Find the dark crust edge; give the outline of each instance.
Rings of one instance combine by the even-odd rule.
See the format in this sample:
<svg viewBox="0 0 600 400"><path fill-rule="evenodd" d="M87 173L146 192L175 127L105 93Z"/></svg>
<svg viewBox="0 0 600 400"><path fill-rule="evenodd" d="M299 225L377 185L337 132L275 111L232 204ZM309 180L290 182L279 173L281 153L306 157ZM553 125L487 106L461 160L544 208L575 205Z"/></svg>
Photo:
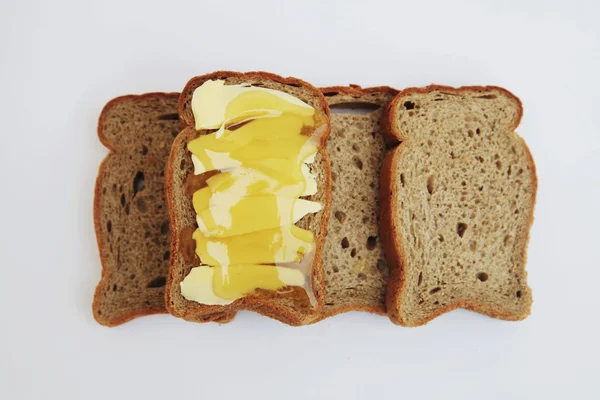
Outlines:
<svg viewBox="0 0 600 400"><path fill-rule="evenodd" d="M326 96L341 94L344 94L359 97L367 95L373 93L380 93L393 95L397 95L400 91L388 86L382 86L362 88L361 86L355 84L351 84L347 86L332 86L324 87L320 88L321 92ZM367 102L372 102L371 100Z"/></svg>
<svg viewBox="0 0 600 400"><path fill-rule="evenodd" d="M524 147L528 156L531 167L533 193L528 221L526 240L522 256L524 261L524 275L528 274L525 267L527 249L530 238L531 225L533 224L538 182L536 168L530 149L522 138L514 132L520 123L523 113L522 103L519 98L504 88L493 86L466 86L458 88L438 85L431 85L423 88L408 88L401 91L394 99L385 110L381 120L381 130L387 136L388 144L397 145L386 154L381 172L380 189L380 205L381 209L380 228L385 255L390 267L390 273L386 303L389 318L393 323L405 326L421 326L443 314L459 308L463 308L499 319L514 321L523 320L529 315L532 300L530 296L529 308L526 312L519 314L510 313L500 307L494 306L480 302L459 299L438 310L425 318L414 323L408 323L400 311L399 302L404 293L405 274L404 269L405 261L401 241L396 241L400 236L401 227L397 226L393 217L396 213L396 204L394 195L397 191L397 183L393 176L397 163L403 152L409 145L409 140L404 141L403 137L394 122L398 103L405 97L416 93L425 94L439 90L455 93L476 92L481 93L493 90L500 91L517 102L518 112L517 117L506 129L512 131Z"/></svg>
<svg viewBox="0 0 600 400"><path fill-rule="evenodd" d="M353 96L359 98L374 93L378 93L394 95L399 94L398 90L388 86L383 86L363 88L358 85L352 84L348 86L332 86L320 88L324 95L335 93L332 97L340 94ZM312 324L316 323L328 318L344 313L354 311L358 311L371 313L379 315L386 315L386 308L384 303L381 307L373 307L360 304L350 304L345 306L333 307L326 312L323 312L310 322ZM371 99L364 99L368 102L380 104L385 107L386 102L375 102Z"/></svg>
<svg viewBox="0 0 600 400"><path fill-rule="evenodd" d="M315 293L318 306L314 312L303 318L297 318L295 314L277 303L278 299L261 296L241 298L227 306L202 306L203 312L185 310L181 313L171 307L171 290L173 283L175 266L179 260L179 234L182 228L173 201L173 178L176 152L171 151L165 172L165 185L167 204L171 223L173 227L171 239L171 258L165 293L165 306L172 315L188 320L195 321L200 317L211 315L216 312L232 313L242 309L246 309L258 312L264 315L294 326L305 324L312 315L320 313L323 307L325 294L324 273L321 263L321 254L327 230L331 203L331 178L330 159L324 148L331 129L330 113L328 105L321 91L308 83L296 78L285 78L275 74L264 72L250 72L244 73L229 71L219 71L192 78L183 89L179 98L178 105L179 116L192 132L194 121L187 119L184 107L186 99L186 94L208 80L213 79L226 79L232 77L267 80L293 86L299 86L309 90L317 98L321 111L327 116L327 125L326 132L321 142L320 153L327 167L326 175L326 183L325 204L320 229L321 234L317 243L317 248L315 258L313 262L313 285L321 289ZM172 150L188 139L187 135L179 133L172 145Z"/></svg>

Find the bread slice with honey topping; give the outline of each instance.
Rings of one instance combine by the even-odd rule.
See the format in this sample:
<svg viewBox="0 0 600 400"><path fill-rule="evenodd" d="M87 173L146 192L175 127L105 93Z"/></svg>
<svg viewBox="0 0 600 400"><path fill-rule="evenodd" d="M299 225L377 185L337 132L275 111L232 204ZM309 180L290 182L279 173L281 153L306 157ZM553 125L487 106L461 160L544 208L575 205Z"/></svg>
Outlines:
<svg viewBox="0 0 600 400"><path fill-rule="evenodd" d="M322 310L325 292L321 258L329 214L331 199L331 184L329 158L325 149L319 150L314 163L310 165L311 172L315 174L319 192L305 199L320 202L323 207L321 211L304 216L296 225L312 232L315 238L316 251L312 266L312 286L316 300L317 307L312 307L305 292L302 288L289 287L281 291L256 291L227 305L207 305L188 300L182 296L180 284L193 267L200 265L200 261L194 251L194 245L191 235L196 225L196 215L189 194L205 185L206 176L194 176L192 160L186 145L193 139L211 131L196 131L194 127L194 118L191 108L191 101L194 90L205 82L211 80L223 80L225 85L240 84L247 84L276 90L290 94L310 105L325 116L323 144L329 132L329 108L321 92L306 82L293 78L285 78L272 74L261 72L240 73L223 71L192 78L182 92L178 107L184 128L174 141L166 170L166 195L172 229L171 258L166 290L166 306L170 313L187 320L200 321L217 313L229 314L242 309L249 309L293 325L300 325L308 322Z"/></svg>
<svg viewBox="0 0 600 400"><path fill-rule="evenodd" d="M382 170L381 187L381 235L391 271L387 300L388 314L393 322L407 326L421 325L446 312L460 307L506 320L521 320L530 313L532 298L525 269L527 247L537 188L536 168L526 143L514 131L522 118L522 105L518 98L504 89L496 87L470 87L454 88L435 86L405 89L391 102L382 119L382 127L390 143L401 143L387 154Z"/></svg>
<svg viewBox="0 0 600 400"><path fill-rule="evenodd" d="M397 90L387 87L362 88L356 85L321 88L331 109L331 133L326 147L331 159L332 181L332 197L331 214L322 258L325 275L326 292L324 310L313 322L347 311L364 311L385 315L385 300L387 285L388 271L378 231L380 170L386 151L383 137L380 132L380 117Z"/></svg>
<svg viewBox="0 0 600 400"><path fill-rule="evenodd" d="M148 93L150 94L124 96L113 99L104 108L98 121L98 135L101 142L112 151L101 164L96 182L94 201L94 221L102 268L102 277L96 288L92 307L94 318L102 325L115 326L139 316L166 312L164 294L170 255L170 237L169 220L164 193L164 170L172 142L180 129L177 107L178 93ZM222 314L213 316L213 320L226 323L233 315Z"/></svg>

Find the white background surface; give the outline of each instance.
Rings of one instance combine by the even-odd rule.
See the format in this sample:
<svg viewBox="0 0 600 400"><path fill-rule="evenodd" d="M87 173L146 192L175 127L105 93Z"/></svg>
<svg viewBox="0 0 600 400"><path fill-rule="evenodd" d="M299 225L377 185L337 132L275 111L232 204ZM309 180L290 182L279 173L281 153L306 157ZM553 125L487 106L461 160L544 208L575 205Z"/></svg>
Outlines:
<svg viewBox="0 0 600 400"><path fill-rule="evenodd" d="M455 0L434 2L319 1L267 2L252 0L243 2L77 1L0 1L0 143L2 284L0 288L0 399L208 399L215 398L440 399L585 399L600 398L598 382L600 281L600 7L598 1L532 1L504 2ZM522 98L526 112L518 132L526 139L536 160L539 176L538 200L527 265L535 299L531 317L520 323L498 321L459 309L421 328L409 329L393 326L386 318L362 313L345 314L310 327L293 328L244 311L230 325L196 325L165 315L144 317L110 330L95 323L90 307L100 268L92 222L92 195L97 168L106 152L97 139L95 128L100 109L108 100L121 94L180 90L190 77L220 69L263 70L302 78L318 86L347 84L390 85L399 88L437 83L450 85L491 84L504 86Z"/></svg>

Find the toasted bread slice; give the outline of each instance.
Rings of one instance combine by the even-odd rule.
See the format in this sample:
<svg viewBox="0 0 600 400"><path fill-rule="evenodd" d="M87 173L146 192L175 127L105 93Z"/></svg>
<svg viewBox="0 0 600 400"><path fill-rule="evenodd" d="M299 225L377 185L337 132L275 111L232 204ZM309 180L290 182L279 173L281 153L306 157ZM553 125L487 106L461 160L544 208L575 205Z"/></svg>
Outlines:
<svg viewBox="0 0 600 400"><path fill-rule="evenodd" d="M506 320L523 320L530 312L532 297L525 270L526 252L536 196L537 182L534 161L524 141L514 131L522 118L522 106L519 99L504 89L495 87L472 87L454 88L439 86L405 89L391 102L382 119L382 127L390 143L401 143L387 154L382 170L381 187L381 235L391 271L388 289L387 308L392 322L407 326L421 325L446 312L460 307Z"/></svg>
<svg viewBox="0 0 600 400"><path fill-rule="evenodd" d="M322 310L324 299L324 283L321 256L327 225L331 200L331 185L329 159L326 151L322 148L317 154L315 163L311 165L311 170L316 174L319 189L318 193L306 199L321 202L323 210L306 216L296 224L300 227L312 231L315 237L316 253L312 268L312 284L317 303L316 309L311 306L303 289L293 288L286 292L257 292L224 306L212 306L200 304L186 299L181 294L180 283L193 267L198 266L200 260L189 250L190 229L195 226L195 214L190 197L186 192L186 182L193 173L192 163L189 152L186 147L188 142L208 131L195 131L194 120L190 107L193 91L205 81L219 79L224 80L226 84L238 84L245 83L286 92L304 101L329 117L329 108L321 92L306 82L293 78L285 78L272 74L262 72L240 73L222 71L193 78L185 87L179 100L179 113L185 126L173 144L166 172L166 192L172 230L171 260L166 289L166 306L170 313L178 317L195 321L210 317L216 313L231 313L241 309L250 309L293 325L298 325L306 323ZM327 118L326 134L323 143L329 132L329 118Z"/></svg>
<svg viewBox="0 0 600 400"><path fill-rule="evenodd" d="M363 88L353 85L346 87L321 88L331 108L331 133L326 148L331 157L332 180L332 206L323 255L326 289L324 310L313 322L344 312L353 311L365 311L384 315L388 272L378 231L380 170L385 154L384 140L380 132L380 115L398 91L388 87Z"/></svg>
<svg viewBox="0 0 600 400"><path fill-rule="evenodd" d="M164 170L172 142L180 129L177 107L178 93L151 93L142 95L132 95L115 98L105 106L99 118L98 133L100 140L111 152L101 164L96 182L94 202L94 221L102 268L102 277L96 289L92 307L95 319L102 325L115 326L139 316L166 312L164 301L164 290L169 267L170 249L169 219L164 194ZM233 316L222 314L214 318L222 322L227 321Z"/></svg>

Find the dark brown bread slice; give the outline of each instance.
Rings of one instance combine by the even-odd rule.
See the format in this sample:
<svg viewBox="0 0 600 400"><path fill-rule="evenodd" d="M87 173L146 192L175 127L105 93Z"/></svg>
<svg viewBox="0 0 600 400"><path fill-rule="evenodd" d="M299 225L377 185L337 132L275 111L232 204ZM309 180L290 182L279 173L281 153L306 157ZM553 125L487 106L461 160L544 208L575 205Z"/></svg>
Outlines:
<svg viewBox="0 0 600 400"><path fill-rule="evenodd" d="M180 125L176 107L179 93L150 93L149 94L124 96L111 100L104 108L99 118L98 133L100 140L111 152L101 164L96 182L94 204L94 220L102 267L102 277L96 289L93 304L93 315L99 323L108 326L115 326L139 316L166 312L164 301L164 291L169 264L170 250L169 219L164 196L164 169L174 137L179 133ZM220 321L225 322L233 316L222 314Z"/></svg>
<svg viewBox="0 0 600 400"><path fill-rule="evenodd" d="M315 235L317 247L316 254L313 264L313 287L318 304L316 309L311 308L302 290L292 290L287 293L262 293L245 297L225 306L209 306L186 300L181 294L180 283L193 267L198 265L198 261L186 261L183 254L185 244L182 240L182 230L195 225L195 215L190 198L185 193L184 187L187 177L193 173L190 155L186 147L188 142L206 131L195 132L194 121L189 105L194 90L207 80L223 79L227 84L247 83L289 93L313 106L327 117L325 141L329 133L329 108L321 92L306 82L293 78L285 78L272 74L262 72L240 73L221 71L191 79L184 89L179 101L179 113L186 126L173 144L166 172L166 192L172 230L172 254L166 292L166 306L171 314L189 320L208 318L216 312L223 313L231 313L241 309L249 309L293 325L308 323L322 309L324 297L323 270L321 264L321 253L326 231L331 199L329 157L324 149L320 150L311 169L316 173L319 191L316 195L306 198L322 203L324 207L320 212L308 215L298 222L298 226L312 231Z"/></svg>
<svg viewBox="0 0 600 400"><path fill-rule="evenodd" d="M380 132L380 116L397 91L388 87L363 88L354 84L348 87L330 87L321 89L331 107L331 133L326 148L331 157L332 180L332 206L323 255L326 289L324 310L313 323L346 311L365 311L384 315L388 272L378 232L380 171L385 154L384 140ZM358 107L358 112L350 110Z"/></svg>
<svg viewBox="0 0 600 400"><path fill-rule="evenodd" d="M391 143L403 142L387 154L382 171L381 194L381 235L391 269L387 302L388 314L393 322L408 326L421 325L446 312L461 307L506 320L520 320L529 315L532 299L525 269L527 247L537 188L537 181L534 161L525 143L514 131L521 120L522 108L520 100L504 89L495 87L472 87L454 88L439 86L405 89L391 102L382 120L382 127Z"/></svg>

